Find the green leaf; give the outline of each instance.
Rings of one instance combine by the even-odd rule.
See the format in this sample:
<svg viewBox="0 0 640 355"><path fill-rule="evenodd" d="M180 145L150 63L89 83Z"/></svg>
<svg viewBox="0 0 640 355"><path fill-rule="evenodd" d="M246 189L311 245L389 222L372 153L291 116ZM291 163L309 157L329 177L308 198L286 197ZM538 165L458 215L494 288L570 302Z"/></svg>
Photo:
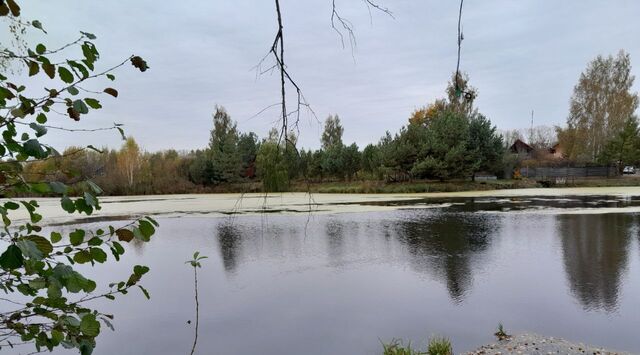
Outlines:
<svg viewBox="0 0 640 355"><path fill-rule="evenodd" d="M90 239L89 240L87 243L88 245L93 246L98 246L102 244L103 242L101 238L97 237L94 237Z"/></svg>
<svg viewBox="0 0 640 355"><path fill-rule="evenodd" d="M146 298L149 299L150 299L150 295L149 293L143 286L139 285L138 286L143 293Z"/></svg>
<svg viewBox="0 0 640 355"><path fill-rule="evenodd" d="M40 137L46 134L47 132L47 128L34 122L32 122L29 126L35 131L36 135L36 137Z"/></svg>
<svg viewBox="0 0 640 355"><path fill-rule="evenodd" d="M111 80L112 81L116 80L115 79L115 76L112 74L106 74L107 78Z"/></svg>
<svg viewBox="0 0 640 355"><path fill-rule="evenodd" d="M126 140L126 137L124 131L121 127L116 127L116 128L119 132L121 134L122 140Z"/></svg>
<svg viewBox="0 0 640 355"><path fill-rule="evenodd" d="M66 194L68 189L67 185L61 182L53 181L55 182L50 182L49 185L52 191L59 194Z"/></svg>
<svg viewBox="0 0 640 355"><path fill-rule="evenodd" d="M17 210L19 208L19 204L11 201L9 201L4 204L4 206L5 208L11 210Z"/></svg>
<svg viewBox="0 0 640 355"><path fill-rule="evenodd" d="M23 266L24 259L21 250L15 245L10 245L0 256L0 266L4 269L15 269L19 268Z"/></svg>
<svg viewBox="0 0 640 355"><path fill-rule="evenodd" d="M100 263L104 263L107 259L107 254L100 248L90 248L90 254L93 260Z"/></svg>
<svg viewBox="0 0 640 355"><path fill-rule="evenodd" d="M98 109L102 108L102 106L99 102L98 100L91 98L85 98L85 103L90 107L94 109Z"/></svg>
<svg viewBox="0 0 640 355"><path fill-rule="evenodd" d="M123 246L119 243L115 241L112 242L113 246L113 247L118 254L121 255L125 253L125 250Z"/></svg>
<svg viewBox="0 0 640 355"><path fill-rule="evenodd" d="M134 227L132 230L133 233L135 238L139 240L141 240L145 242L149 242L150 240L150 238L145 235L141 232L139 227Z"/></svg>
<svg viewBox="0 0 640 355"><path fill-rule="evenodd" d="M47 287L46 282L47 281L43 278L39 277L29 281L29 286L34 289L39 290L37 289L42 289Z"/></svg>
<svg viewBox="0 0 640 355"><path fill-rule="evenodd" d="M141 220L139 223L139 227L140 231L144 237L148 240L155 232L155 229L151 223L145 220Z"/></svg>
<svg viewBox="0 0 640 355"><path fill-rule="evenodd" d="M45 238L41 236L33 235L31 235L24 238L34 243L40 252L45 256L49 255L53 251L53 247L51 243Z"/></svg>
<svg viewBox="0 0 640 355"><path fill-rule="evenodd" d="M64 334L63 332L56 329L53 329L51 332L51 337L54 343L55 344L59 344L63 339L64 341Z"/></svg>
<svg viewBox="0 0 640 355"><path fill-rule="evenodd" d="M94 344L88 341L83 339L80 343L79 346L80 355L92 355L94 348Z"/></svg>
<svg viewBox="0 0 640 355"><path fill-rule="evenodd" d="M85 231L81 229L76 229L76 230L70 233L69 235L71 244L75 246L80 245L84 241Z"/></svg>
<svg viewBox="0 0 640 355"><path fill-rule="evenodd" d="M96 319L95 315L91 314L88 314L81 318L80 326L80 330L83 334L87 336L94 337L98 336L100 332L100 323Z"/></svg>
<svg viewBox="0 0 640 355"><path fill-rule="evenodd" d="M79 90L74 86L70 86L67 90L71 95L75 95L79 94Z"/></svg>
<svg viewBox="0 0 640 355"><path fill-rule="evenodd" d="M87 204L96 208L97 209L99 209L99 206L98 201L91 193L87 192L84 193L84 198Z"/></svg>
<svg viewBox="0 0 640 355"><path fill-rule="evenodd" d="M25 112L21 109L20 108L16 108L10 111L11 115L18 118L22 118L25 116Z"/></svg>
<svg viewBox="0 0 640 355"><path fill-rule="evenodd" d="M42 54L46 52L46 46L41 43L36 46L36 51L38 54Z"/></svg>
<svg viewBox="0 0 640 355"><path fill-rule="evenodd" d="M37 159L41 159L45 158L48 154L47 152L39 142L37 139L31 139L23 143L23 153L29 156L31 156Z"/></svg>
<svg viewBox="0 0 640 355"><path fill-rule="evenodd" d="M66 68L62 66L59 66L58 69L58 73L62 81L63 81L66 83L72 83L74 80L73 74Z"/></svg>
<svg viewBox="0 0 640 355"><path fill-rule="evenodd" d="M91 65L96 61L97 57L95 53L95 47L89 42L85 42L81 47L84 57L85 55L86 61L85 60L84 63L90 66Z"/></svg>
<svg viewBox="0 0 640 355"><path fill-rule="evenodd" d="M45 34L46 32L43 28L41 22L37 20L33 20L32 22L31 20L31 25L35 28L42 30Z"/></svg>
<svg viewBox="0 0 640 355"><path fill-rule="evenodd" d="M61 203L62 207L66 212L71 213L75 212L75 205L74 203L69 197L65 196L61 199Z"/></svg>
<svg viewBox="0 0 640 355"><path fill-rule="evenodd" d="M79 78L85 79L89 77L89 72L85 66L75 61L68 60L67 63L76 74ZM93 66L89 66L91 67L89 68L93 70ZM80 74L77 74L79 70Z"/></svg>
<svg viewBox="0 0 640 355"><path fill-rule="evenodd" d="M52 282L51 282L48 287L47 292L47 296L54 299L61 298L62 296L62 291L60 285L56 283Z"/></svg>
<svg viewBox="0 0 640 355"><path fill-rule="evenodd" d="M86 32L80 31L82 35L83 34L86 37L91 40L95 40L96 38L96 36L94 34Z"/></svg>
<svg viewBox="0 0 640 355"><path fill-rule="evenodd" d="M30 62L29 63L29 76L33 76L37 74L38 74L40 68L37 62L36 61L32 61Z"/></svg>
<svg viewBox="0 0 640 355"><path fill-rule="evenodd" d="M38 124L43 124L47 122L47 118L45 114L43 113L39 113L36 118L36 122L40 123Z"/></svg>
<svg viewBox="0 0 640 355"><path fill-rule="evenodd" d="M56 243L62 240L62 235L60 233L56 232L51 232L51 241L52 243Z"/></svg>
<svg viewBox="0 0 640 355"><path fill-rule="evenodd" d="M83 212L88 215L90 215L93 211L93 207L87 203L87 201L83 198L78 198L75 202L75 207L79 212Z"/></svg>
<svg viewBox="0 0 640 355"><path fill-rule="evenodd" d="M92 257L89 251L85 250L83 250L76 253L73 258L74 261L79 264L83 264L92 261Z"/></svg>
<svg viewBox="0 0 640 355"><path fill-rule="evenodd" d="M99 186L92 181L90 180L86 180L87 183L95 195L98 195L102 193L103 191ZM100 153L102 153L101 150Z"/></svg>
<svg viewBox="0 0 640 355"><path fill-rule="evenodd" d="M39 249L37 245L33 242L29 240L25 239L21 239L16 242L16 246L18 246L22 252L22 254L25 258L38 260L43 259L44 255Z"/></svg>
<svg viewBox="0 0 640 355"><path fill-rule="evenodd" d="M135 275L139 276L143 276L145 274L150 270L149 267L141 265L135 265L133 270Z"/></svg>
<svg viewBox="0 0 640 355"><path fill-rule="evenodd" d="M78 113L82 114L86 114L90 111L89 110L86 104L81 100L76 100L74 101L73 102L73 109L77 111Z"/></svg>

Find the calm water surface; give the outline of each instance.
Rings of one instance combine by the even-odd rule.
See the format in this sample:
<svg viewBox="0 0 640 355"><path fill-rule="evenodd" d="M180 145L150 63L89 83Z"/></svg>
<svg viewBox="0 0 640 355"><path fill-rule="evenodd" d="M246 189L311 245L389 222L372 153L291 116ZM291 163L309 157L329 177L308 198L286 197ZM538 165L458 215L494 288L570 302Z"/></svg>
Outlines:
<svg viewBox="0 0 640 355"><path fill-rule="evenodd" d="M98 306L115 314L115 333L104 328L96 354L187 354L191 348L194 314L192 269L183 263L196 249L209 256L199 274L200 296L199 354L380 354L380 341L402 338L422 347L432 334L450 336L457 353L494 341L491 335L500 321L511 332L535 332L640 353L640 215L631 213L591 214L553 214L564 209L636 206L636 200L603 196L586 198L456 199L412 202L440 207L413 210L409 204L399 211L327 215L204 217L159 218L161 227L151 243L128 250L123 262L95 269L97 279L107 282L125 278L132 264L146 264L152 269L144 283L153 296L149 302L136 291L114 302L103 302Z"/></svg>

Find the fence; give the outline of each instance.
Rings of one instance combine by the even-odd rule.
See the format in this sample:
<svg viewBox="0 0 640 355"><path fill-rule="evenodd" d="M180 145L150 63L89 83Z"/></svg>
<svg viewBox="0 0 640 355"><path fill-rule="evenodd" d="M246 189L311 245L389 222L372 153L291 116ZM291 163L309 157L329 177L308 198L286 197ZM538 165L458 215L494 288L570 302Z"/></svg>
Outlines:
<svg viewBox="0 0 640 355"><path fill-rule="evenodd" d="M519 169L522 177L545 180L549 179L566 178L572 179L579 178L604 177L613 177L618 176L618 170L614 167L540 167L532 168L524 167Z"/></svg>

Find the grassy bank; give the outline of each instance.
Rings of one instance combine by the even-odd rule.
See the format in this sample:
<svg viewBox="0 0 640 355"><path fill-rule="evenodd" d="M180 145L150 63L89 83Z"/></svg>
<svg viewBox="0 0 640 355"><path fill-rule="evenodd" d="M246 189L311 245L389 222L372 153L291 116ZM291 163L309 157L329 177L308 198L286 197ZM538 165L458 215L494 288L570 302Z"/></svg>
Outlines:
<svg viewBox="0 0 640 355"><path fill-rule="evenodd" d="M296 183L291 187L291 191L300 192L310 191L316 193L416 193L439 192L451 192L481 190L511 189L516 188L537 187L535 182L520 180L497 180L493 181L480 182L464 181L449 181L445 182L431 181L418 181L398 183L387 183L380 181L333 182L304 184L306 183Z"/></svg>
<svg viewBox="0 0 640 355"><path fill-rule="evenodd" d="M620 177L622 178L598 179L586 179L567 181L563 184L542 185L534 180L527 179L519 180L498 180L477 182L467 181L449 181L445 182L433 181L418 181L398 183L387 183L380 181L331 182L313 183L308 184L299 182L291 186L290 191L297 192L303 192L310 191L316 193L417 193L442 192L478 191L543 187L600 187L623 186L640 186L640 177Z"/></svg>
<svg viewBox="0 0 640 355"><path fill-rule="evenodd" d="M389 183L382 181L323 182L312 182L296 181L290 185L288 192L339 193L347 194L352 193L374 194L379 193L418 193L441 192L482 191L492 190L513 189L544 187L601 187L624 186L640 186L640 176L626 176L615 178L604 178L569 180L562 184L551 183L543 185L532 179L510 180L498 180L473 182L469 180L459 180L442 182L429 180L394 183ZM259 181L245 183L233 184L225 184L210 188L203 188L193 193L242 193L263 192L262 185Z"/></svg>
<svg viewBox="0 0 640 355"><path fill-rule="evenodd" d="M584 179L568 181L563 184L542 184L530 179L512 180L498 180L473 182L469 180L461 180L440 182L430 180L395 183L389 183L382 181L323 182L311 182L297 181L291 184L286 192L302 192L348 194L391 194L414 193L434 193L515 189L553 187L607 187L640 186L640 176L612 178ZM243 183L225 184L209 187L200 186L193 190L181 192L191 194L232 193L263 193L263 187L261 181L252 181ZM25 197L34 195L22 194L16 194L12 197ZM149 195L161 195L161 192L156 192ZM70 195L78 195L74 191ZM42 194L34 197L42 197Z"/></svg>

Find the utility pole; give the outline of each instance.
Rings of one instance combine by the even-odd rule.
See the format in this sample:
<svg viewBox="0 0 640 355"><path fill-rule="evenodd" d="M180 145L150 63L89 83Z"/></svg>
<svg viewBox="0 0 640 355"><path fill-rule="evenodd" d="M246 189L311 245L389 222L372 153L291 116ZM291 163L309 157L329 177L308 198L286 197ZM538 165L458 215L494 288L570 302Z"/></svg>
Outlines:
<svg viewBox="0 0 640 355"><path fill-rule="evenodd" d="M534 121L534 110L532 110L531 113L531 122L529 136L529 140L528 144L531 145L533 141L533 137Z"/></svg>

